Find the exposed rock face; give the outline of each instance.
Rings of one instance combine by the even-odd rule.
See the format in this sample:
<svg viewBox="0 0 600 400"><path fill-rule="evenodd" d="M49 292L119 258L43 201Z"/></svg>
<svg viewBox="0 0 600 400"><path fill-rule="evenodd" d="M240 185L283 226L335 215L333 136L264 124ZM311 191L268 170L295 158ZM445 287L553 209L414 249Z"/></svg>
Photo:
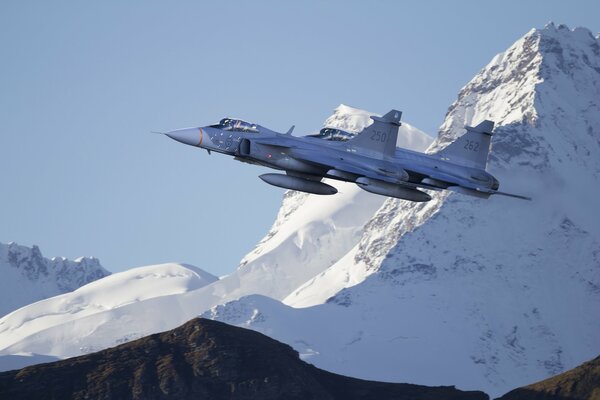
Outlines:
<svg viewBox="0 0 600 400"><path fill-rule="evenodd" d="M501 397L499 400L596 400L600 399L600 357L596 358L578 367L556 376L537 383L513 390Z"/></svg>
<svg viewBox="0 0 600 400"><path fill-rule="evenodd" d="M2 278L0 282L0 316L28 304L41 300L45 298L72 291L84 285L109 275L111 273L103 268L97 258L89 257L80 257L73 261L62 257L44 258L38 246L26 247L14 243L4 244L0 243L0 274Z"/></svg>
<svg viewBox="0 0 600 400"><path fill-rule="evenodd" d="M20 270L25 277L31 281L41 281L54 280L58 288L63 292L71 291L76 289L81 286L111 274L101 266L98 259L93 257L81 257L72 261L62 257L55 257L49 260L43 256L38 246L35 245L30 248L12 242L6 245L0 244L4 248L2 252L6 252L6 259L4 260L8 267L14 268Z"/></svg>
<svg viewBox="0 0 600 400"><path fill-rule="evenodd" d="M488 399L483 392L462 392L452 387L432 387L364 381L330 373L303 362L292 348L256 332L205 319L195 319L174 330L151 336L93 354L52 363L28 367L21 370L0 373L0 397L15 399L45 398L100 399L163 399L167 398L188 399L208 398L217 399L384 399Z"/></svg>

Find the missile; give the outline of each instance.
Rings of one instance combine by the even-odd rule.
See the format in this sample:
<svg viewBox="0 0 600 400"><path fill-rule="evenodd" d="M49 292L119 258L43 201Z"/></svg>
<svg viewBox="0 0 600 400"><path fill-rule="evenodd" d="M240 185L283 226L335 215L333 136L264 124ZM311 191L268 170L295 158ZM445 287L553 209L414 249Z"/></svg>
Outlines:
<svg viewBox="0 0 600 400"><path fill-rule="evenodd" d="M342 180L353 181L355 181L357 177L360 177L358 175L351 173L334 169L332 169L327 171L327 175L339 178Z"/></svg>
<svg viewBox="0 0 600 400"><path fill-rule="evenodd" d="M431 178L426 178L421 180L422 183L433 186L439 188L445 189L449 187L449 184L443 181Z"/></svg>
<svg viewBox="0 0 600 400"><path fill-rule="evenodd" d="M452 186L448 188L448 190L459 193L476 197L486 199L490 197L491 193L488 193L472 189L456 186Z"/></svg>
<svg viewBox="0 0 600 400"><path fill-rule="evenodd" d="M431 196L424 192L397 184L394 184L368 178L364 177L359 177L355 183L364 190L372 193L418 202L426 202L431 200Z"/></svg>
<svg viewBox="0 0 600 400"><path fill-rule="evenodd" d="M330 185L321 182L283 174L272 173L268 173L259 176L263 181L271 185L283 188L305 192L322 195L332 195L337 193L337 189Z"/></svg>

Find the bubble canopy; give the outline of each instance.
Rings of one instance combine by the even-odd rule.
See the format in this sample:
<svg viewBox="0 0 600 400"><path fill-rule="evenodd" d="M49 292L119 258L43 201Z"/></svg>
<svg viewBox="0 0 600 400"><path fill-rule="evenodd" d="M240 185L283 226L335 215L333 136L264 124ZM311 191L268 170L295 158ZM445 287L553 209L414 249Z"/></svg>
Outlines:
<svg viewBox="0 0 600 400"><path fill-rule="evenodd" d="M322 128L318 134L309 135L306 137L311 137L331 141L346 141L350 139L355 136L351 133L339 129L331 128Z"/></svg>
<svg viewBox="0 0 600 400"><path fill-rule="evenodd" d="M211 125L211 127L218 128L224 130L230 131L249 132L258 132L258 125L244 121L239 119L228 118L224 118L217 124Z"/></svg>

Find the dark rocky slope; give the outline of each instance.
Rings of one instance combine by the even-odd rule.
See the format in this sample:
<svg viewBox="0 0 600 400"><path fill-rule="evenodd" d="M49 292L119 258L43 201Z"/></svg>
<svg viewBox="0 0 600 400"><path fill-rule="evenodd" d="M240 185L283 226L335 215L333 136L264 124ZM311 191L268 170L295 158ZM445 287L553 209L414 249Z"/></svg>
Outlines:
<svg viewBox="0 0 600 400"><path fill-rule="evenodd" d="M513 390L501 397L499 400L600 400L600 356L594 359L566 372L534 384Z"/></svg>
<svg viewBox="0 0 600 400"><path fill-rule="evenodd" d="M205 319L194 319L180 327L170 331L150 336L96 353L56 362L32 366L19 370L0 373L0 398L21 399L89 399L162 399L166 398L189 399L443 399L488 399L483 392L463 392L451 387L434 387L366 381L342 376L321 370L300 360L297 352L288 346L256 332Z"/></svg>

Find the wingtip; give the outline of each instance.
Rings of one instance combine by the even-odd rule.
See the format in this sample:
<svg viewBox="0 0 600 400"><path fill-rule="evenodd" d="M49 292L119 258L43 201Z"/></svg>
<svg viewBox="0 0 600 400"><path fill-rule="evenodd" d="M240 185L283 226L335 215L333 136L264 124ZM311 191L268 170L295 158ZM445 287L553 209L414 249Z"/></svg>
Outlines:
<svg viewBox="0 0 600 400"><path fill-rule="evenodd" d="M515 198L528 201L532 201L532 199L531 197L515 194L504 192L503 192L498 191L492 194L495 194Z"/></svg>

